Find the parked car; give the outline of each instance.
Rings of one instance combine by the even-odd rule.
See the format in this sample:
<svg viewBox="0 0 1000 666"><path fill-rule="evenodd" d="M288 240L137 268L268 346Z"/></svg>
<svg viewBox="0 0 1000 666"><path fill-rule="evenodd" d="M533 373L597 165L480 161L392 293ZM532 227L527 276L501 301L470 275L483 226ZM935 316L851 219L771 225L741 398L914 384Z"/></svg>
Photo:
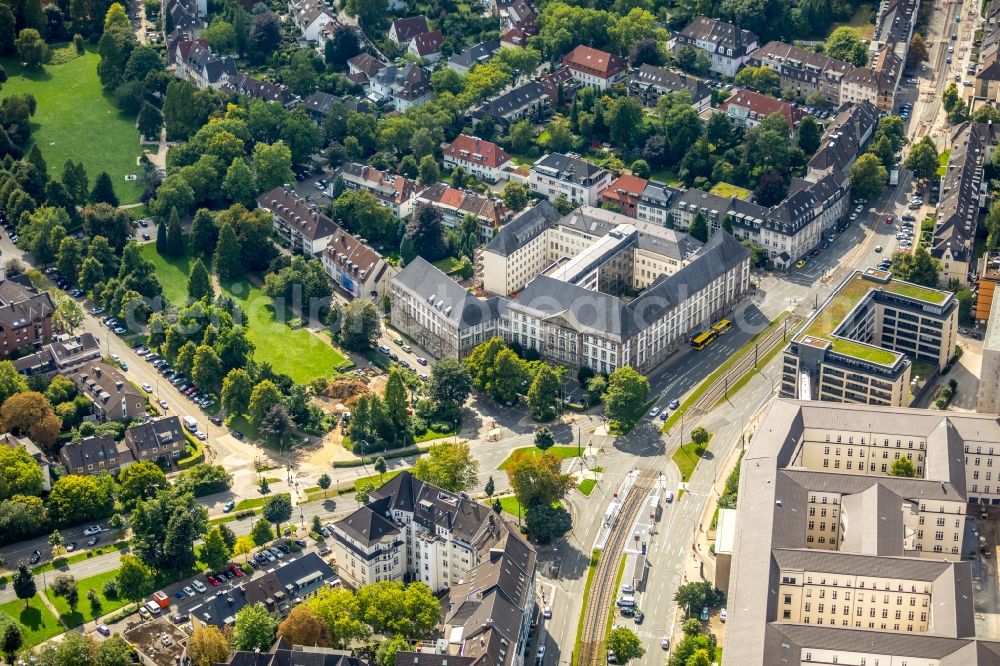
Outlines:
<svg viewBox="0 0 1000 666"><path fill-rule="evenodd" d="M79 542L73 541L66 545L66 552L72 552L76 550L78 543Z"/></svg>
<svg viewBox="0 0 1000 666"><path fill-rule="evenodd" d="M99 534L97 534L87 541L87 545L92 547L93 546L94 546L99 542L101 538Z"/></svg>
<svg viewBox="0 0 1000 666"><path fill-rule="evenodd" d="M90 536L96 534L98 534L104 530L98 525L92 525L84 530L84 536Z"/></svg>
<svg viewBox="0 0 1000 666"><path fill-rule="evenodd" d="M195 596L195 592L192 588L191 586L185 586L183 589L186 595L191 596L191 597Z"/></svg>
<svg viewBox="0 0 1000 666"><path fill-rule="evenodd" d="M223 511L227 513L232 511L235 507L235 502L231 500L227 502L226 502L223 507Z"/></svg>
<svg viewBox="0 0 1000 666"><path fill-rule="evenodd" d="M110 630L107 625L101 624L96 627L97 632L105 636L110 636Z"/></svg>
<svg viewBox="0 0 1000 666"><path fill-rule="evenodd" d="M200 593L204 593L207 589L205 585L198 580L194 580L191 584L192 587Z"/></svg>

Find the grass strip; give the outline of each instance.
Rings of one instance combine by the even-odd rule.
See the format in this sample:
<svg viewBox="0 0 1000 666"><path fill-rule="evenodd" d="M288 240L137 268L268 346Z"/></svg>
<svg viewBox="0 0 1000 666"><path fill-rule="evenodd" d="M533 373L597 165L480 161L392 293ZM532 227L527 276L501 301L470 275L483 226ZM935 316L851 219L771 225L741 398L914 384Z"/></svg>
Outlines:
<svg viewBox="0 0 1000 666"><path fill-rule="evenodd" d="M672 456L672 459L677 466L680 472L682 481L685 482L689 480L708 447L711 439L703 447L693 442L689 442L678 448Z"/></svg>
<svg viewBox="0 0 1000 666"><path fill-rule="evenodd" d="M582 598L582 607L579 616L577 630L571 662L573 666L578 665L582 644L582 635L584 627L585 615L593 580L600 557L601 553L600 549L593 549L588 570Z"/></svg>
<svg viewBox="0 0 1000 666"><path fill-rule="evenodd" d="M250 498L242 500L236 505L234 510L237 512L249 509L252 509L262 507L269 499L275 495L270 494L265 496L254 498ZM290 498L290 493L281 493L278 495L283 495Z"/></svg>
<svg viewBox="0 0 1000 666"><path fill-rule="evenodd" d="M585 479L578 484L578 490L584 495L589 497L593 491L596 486L597 482L595 479Z"/></svg>
<svg viewBox="0 0 1000 666"><path fill-rule="evenodd" d="M756 334L742 347L725 361L714 371L700 383L678 409L673 412L664 424L661 431L666 432L680 419L683 413L699 400L701 396L739 360L753 349L754 344L778 325L789 315L789 311L783 311L766 327ZM775 347L780 350L780 345Z"/></svg>
<svg viewBox="0 0 1000 666"><path fill-rule="evenodd" d="M576 446L553 446L544 451L533 445L532 447L522 447L514 450L498 467L499 470L505 470L510 463L514 455L520 452L525 452L534 457L540 456L543 452L552 454L561 459L569 459L578 457L580 448Z"/></svg>

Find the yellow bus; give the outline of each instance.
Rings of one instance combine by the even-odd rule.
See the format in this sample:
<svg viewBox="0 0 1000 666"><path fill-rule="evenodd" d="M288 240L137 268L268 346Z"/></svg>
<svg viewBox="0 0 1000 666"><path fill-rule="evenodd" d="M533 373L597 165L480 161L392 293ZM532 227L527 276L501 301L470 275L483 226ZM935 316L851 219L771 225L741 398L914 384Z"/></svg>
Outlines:
<svg viewBox="0 0 1000 666"><path fill-rule="evenodd" d="M718 334L713 329L702 333L693 338L691 345L697 350L702 350L712 342L714 341Z"/></svg>
<svg viewBox="0 0 1000 666"><path fill-rule="evenodd" d="M718 335L722 335L726 333L731 330L732 324L730 320L723 319L718 322L711 327L711 330L715 332Z"/></svg>

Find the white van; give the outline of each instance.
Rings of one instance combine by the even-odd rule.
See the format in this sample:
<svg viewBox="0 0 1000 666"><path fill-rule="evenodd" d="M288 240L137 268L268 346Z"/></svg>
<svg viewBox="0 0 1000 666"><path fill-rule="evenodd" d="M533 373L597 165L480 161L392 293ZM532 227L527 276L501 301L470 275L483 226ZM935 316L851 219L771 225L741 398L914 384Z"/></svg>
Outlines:
<svg viewBox="0 0 1000 666"><path fill-rule="evenodd" d="M192 416L186 416L183 418L183 422L186 429L193 433L198 431L198 423Z"/></svg>
<svg viewBox="0 0 1000 666"><path fill-rule="evenodd" d="M622 595L616 600L616 605L620 607L635 607L636 605L635 597L632 595Z"/></svg>

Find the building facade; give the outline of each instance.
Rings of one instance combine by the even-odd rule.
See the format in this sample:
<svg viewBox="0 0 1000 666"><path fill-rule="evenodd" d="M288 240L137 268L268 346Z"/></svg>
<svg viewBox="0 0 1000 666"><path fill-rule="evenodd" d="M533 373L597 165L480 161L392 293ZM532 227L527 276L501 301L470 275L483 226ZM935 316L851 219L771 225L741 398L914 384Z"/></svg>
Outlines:
<svg viewBox="0 0 1000 666"><path fill-rule="evenodd" d="M315 256L323 252L336 229L336 225L313 205L298 195L292 187L283 185L259 196L257 200L258 206L272 215L274 231L294 249L310 256Z"/></svg>
<svg viewBox="0 0 1000 666"><path fill-rule="evenodd" d="M341 166L340 175L347 189L359 189L372 193L384 207L388 208L398 220L408 217L412 212L412 201L416 191L416 183L401 175L394 175L387 171L380 171L370 166L349 161Z"/></svg>
<svg viewBox="0 0 1000 666"><path fill-rule="evenodd" d="M609 171L593 165L574 154L550 153L536 160L530 169L529 182L529 189L542 195L553 202L562 195L570 204L592 206L598 204L600 195L611 185L612 176Z"/></svg>
<svg viewBox="0 0 1000 666"><path fill-rule="evenodd" d="M377 303L386 290L389 282L398 272L397 268L389 263L375 250L338 226L322 256L322 265L335 286L353 298L367 298Z"/></svg>
<svg viewBox="0 0 1000 666"><path fill-rule="evenodd" d="M504 150L494 143L472 136L461 134L452 142L443 149L443 162L446 169L460 168L477 178L493 183L505 178L505 168L510 162L510 157Z"/></svg>
<svg viewBox="0 0 1000 666"><path fill-rule="evenodd" d="M609 89L613 84L625 78L628 71L628 65L626 59L620 56L586 46L580 45L562 58L562 64L569 68L575 79L584 85L592 87L602 91Z"/></svg>
<svg viewBox="0 0 1000 666"><path fill-rule="evenodd" d="M758 48L759 37L749 30L741 29L729 23L716 19L699 16L695 18L676 35L673 45L675 51L685 48L692 48L703 51L709 58L711 71L731 77L747 62L749 54Z"/></svg>

